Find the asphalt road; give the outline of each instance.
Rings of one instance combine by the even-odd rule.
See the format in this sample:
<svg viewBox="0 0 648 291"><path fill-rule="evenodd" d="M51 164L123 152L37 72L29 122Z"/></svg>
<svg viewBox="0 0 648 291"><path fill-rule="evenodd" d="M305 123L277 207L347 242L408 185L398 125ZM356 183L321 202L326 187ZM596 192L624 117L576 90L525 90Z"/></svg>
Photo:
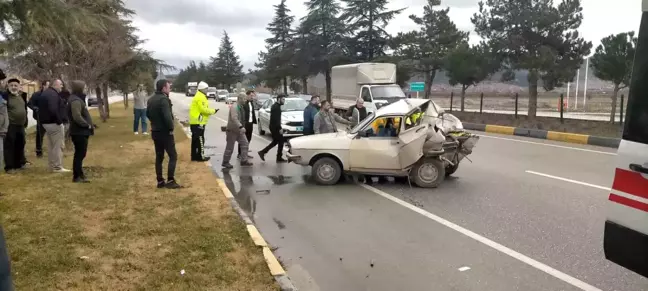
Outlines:
<svg viewBox="0 0 648 291"><path fill-rule="evenodd" d="M284 265L299 290L528 290L608 290L631 291L648 290L648 280L606 261L602 249L604 207L612 180L615 155L612 149L566 144L550 141L486 134L470 157L473 162L464 161L455 175L435 190L426 190L388 182L374 187L349 183L328 187L314 185L310 181L310 168L291 164L276 165L273 160L274 152L268 154L267 162L261 162L255 153L269 142L267 137L254 136L251 145L255 163L253 168L238 168L222 173L219 166L224 148L224 133L219 131L227 112L227 106L210 101L219 110L206 129L207 154L212 155L212 163L243 208L249 213ZM173 94L174 110L180 119L186 119L190 98L180 94Z"/></svg>

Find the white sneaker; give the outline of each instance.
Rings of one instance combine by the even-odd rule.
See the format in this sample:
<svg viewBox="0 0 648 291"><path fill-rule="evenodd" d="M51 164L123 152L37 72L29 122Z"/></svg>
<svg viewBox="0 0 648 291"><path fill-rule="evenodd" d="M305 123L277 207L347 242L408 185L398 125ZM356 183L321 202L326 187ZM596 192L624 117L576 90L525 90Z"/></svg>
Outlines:
<svg viewBox="0 0 648 291"><path fill-rule="evenodd" d="M134 132L135 135L138 135L140 133L138 132Z"/></svg>
<svg viewBox="0 0 648 291"><path fill-rule="evenodd" d="M148 135L148 132L144 132L143 135Z"/></svg>
<svg viewBox="0 0 648 291"><path fill-rule="evenodd" d="M52 172L57 173L68 173L72 171L64 168L62 168L60 169L55 170Z"/></svg>

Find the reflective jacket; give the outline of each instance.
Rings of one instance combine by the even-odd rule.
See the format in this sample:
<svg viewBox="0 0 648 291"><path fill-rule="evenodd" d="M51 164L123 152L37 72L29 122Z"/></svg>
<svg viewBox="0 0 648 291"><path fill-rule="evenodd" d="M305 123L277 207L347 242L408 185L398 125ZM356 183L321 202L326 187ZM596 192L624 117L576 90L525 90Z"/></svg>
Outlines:
<svg viewBox="0 0 648 291"><path fill-rule="evenodd" d="M216 113L216 109L209 108L208 100L205 94L198 90L195 95L192 99L189 112L189 121L190 125L206 125L210 116Z"/></svg>

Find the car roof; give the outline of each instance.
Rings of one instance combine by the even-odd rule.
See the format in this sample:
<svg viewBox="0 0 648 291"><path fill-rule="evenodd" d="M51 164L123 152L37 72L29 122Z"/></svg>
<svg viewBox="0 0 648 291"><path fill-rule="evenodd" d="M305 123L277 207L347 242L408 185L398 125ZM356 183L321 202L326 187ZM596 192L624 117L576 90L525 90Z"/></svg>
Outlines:
<svg viewBox="0 0 648 291"><path fill-rule="evenodd" d="M419 107L429 102L429 99L403 99L383 107L377 110L376 116L401 115L407 114Z"/></svg>

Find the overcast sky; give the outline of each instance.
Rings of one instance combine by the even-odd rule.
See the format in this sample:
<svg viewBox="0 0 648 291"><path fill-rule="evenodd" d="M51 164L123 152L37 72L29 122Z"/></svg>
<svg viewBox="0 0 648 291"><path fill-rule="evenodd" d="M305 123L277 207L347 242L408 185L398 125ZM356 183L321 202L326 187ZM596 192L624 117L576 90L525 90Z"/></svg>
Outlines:
<svg viewBox="0 0 648 291"><path fill-rule="evenodd" d="M127 7L135 10L137 14L134 18L134 23L139 29L139 34L146 42L144 48L155 52L155 56L179 68L185 67L191 60L206 61L217 53L223 30L229 33L237 53L241 58L245 71L254 67L258 52L264 48L264 39L270 36L265 27L274 15L273 5L277 4L280 0L240 0L236 1L214 0L169 0L165 1L147 0L126 0ZM596 48L600 39L611 34L638 29L641 13L639 0L581 0L584 11L584 21L580 30L583 37L593 42ZM408 15L421 13L426 0L392 0L389 5L391 9L406 8L404 12L391 22L387 29L392 34L402 31L409 31L415 28ZM469 18L478 10L477 4L478 0L442 0L442 5L451 6L450 15L459 28L468 31L474 30ZM288 7L298 19L306 14L304 0L287 0ZM474 33L471 37L471 42L478 41Z"/></svg>

